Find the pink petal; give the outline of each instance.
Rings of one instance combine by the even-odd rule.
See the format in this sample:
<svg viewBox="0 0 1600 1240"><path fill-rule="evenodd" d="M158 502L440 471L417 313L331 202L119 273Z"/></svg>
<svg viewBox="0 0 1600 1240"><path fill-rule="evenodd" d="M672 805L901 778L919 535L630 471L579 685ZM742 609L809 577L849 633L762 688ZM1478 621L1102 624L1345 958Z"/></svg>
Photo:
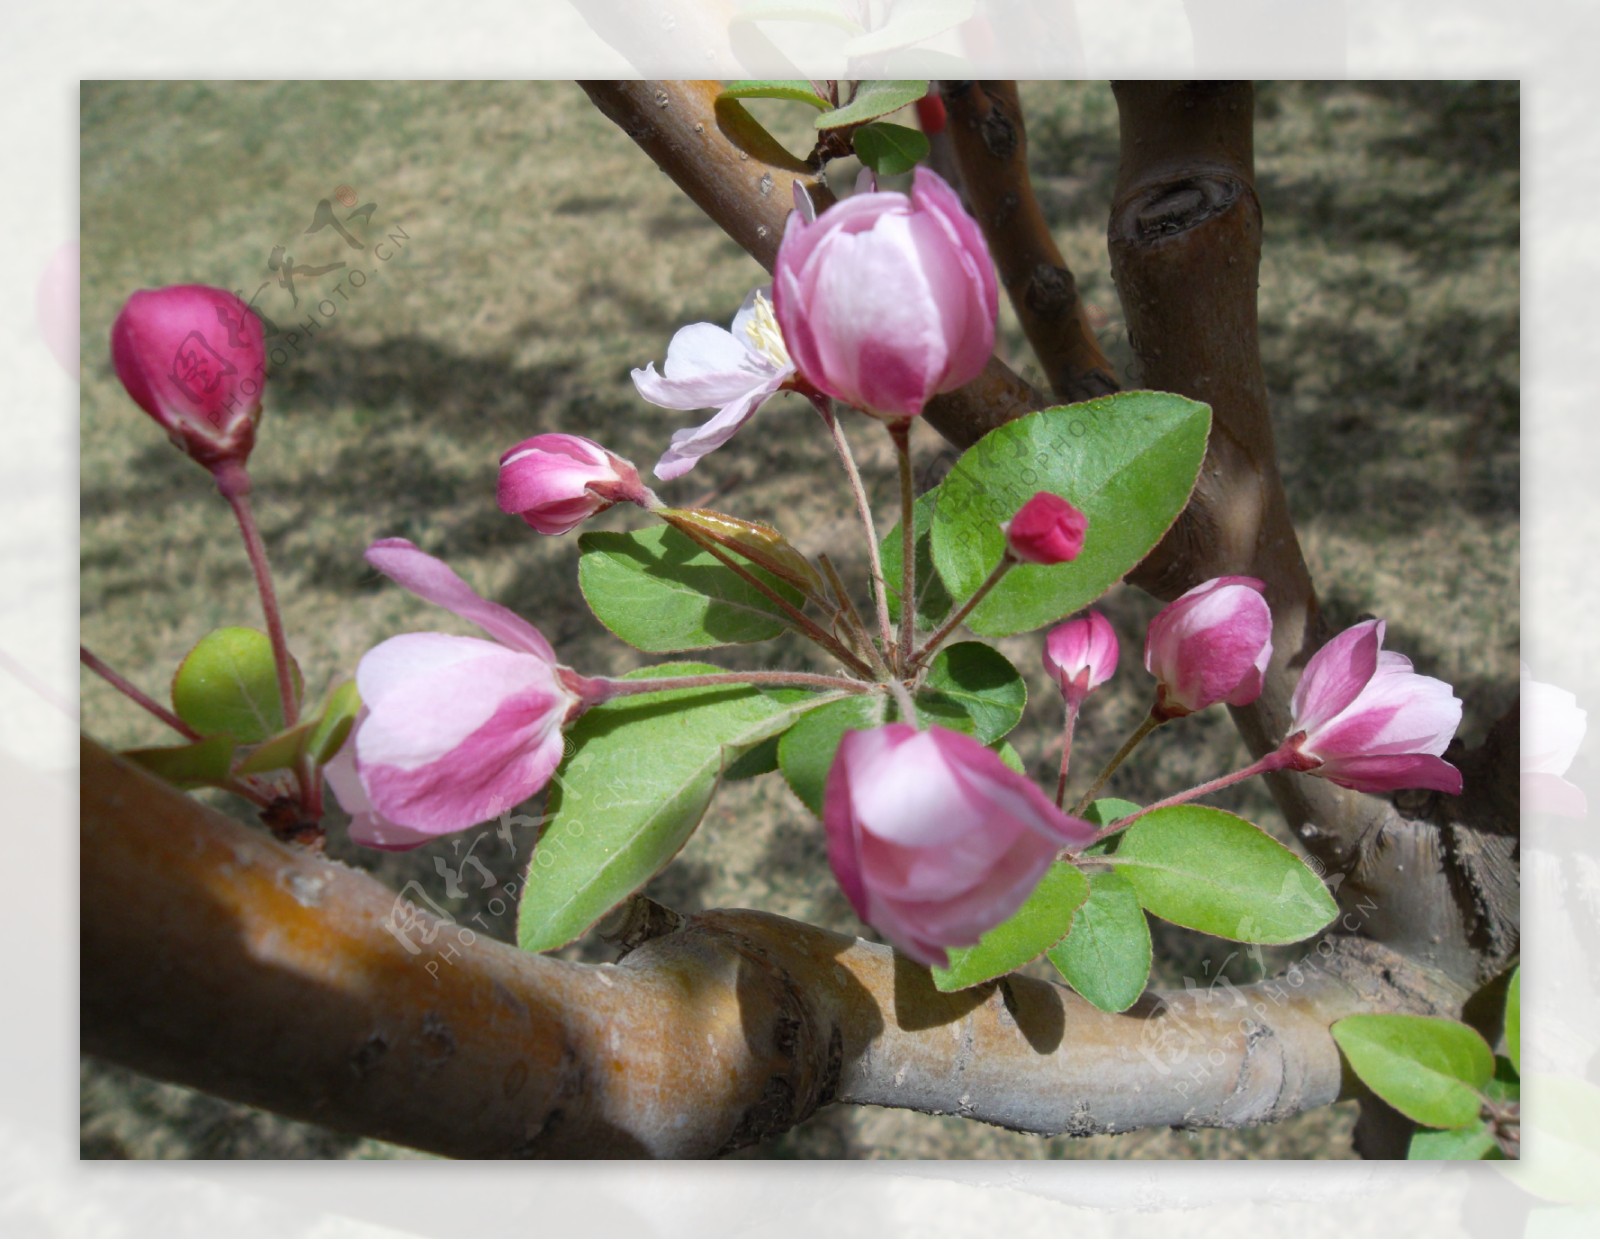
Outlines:
<svg viewBox="0 0 1600 1240"><path fill-rule="evenodd" d="M365 554L368 562L409 591L474 623L510 648L535 654L552 664L556 662L555 651L536 628L507 608L485 600L441 560L424 552L405 539L391 538L374 542Z"/></svg>
<svg viewBox="0 0 1600 1240"><path fill-rule="evenodd" d="M1314 731L1350 705L1376 672L1385 626L1383 620L1370 620L1345 629L1311 657L1291 698L1291 712L1299 730Z"/></svg>
<svg viewBox="0 0 1600 1240"><path fill-rule="evenodd" d="M745 393L719 410L717 414L700 426L677 431L672 436L669 447L655 466L655 476L667 482L688 472L704 456L722 446L758 411L761 405L781 388L786 376L779 374Z"/></svg>
<svg viewBox="0 0 1600 1240"><path fill-rule="evenodd" d="M435 762L455 751L501 712L504 702L511 697L556 716L557 727L570 702L570 695L558 684L551 666L539 658L476 639L459 637L453 641L464 650L466 642L482 649L480 654L451 661L415 664L407 673L395 667L399 657L392 654L385 663L374 658L384 647L371 651L358 668L358 687L370 712L357 737L357 764L364 770L374 763L409 771ZM407 635L435 637L431 650L439 651L446 635ZM404 637L383 644L392 652ZM367 697L368 687L380 690Z"/></svg>
<svg viewBox="0 0 1600 1240"><path fill-rule="evenodd" d="M440 833L464 829L504 812L542 789L562 758L560 725L571 698L537 679L547 666L524 655L522 684L507 665L492 666L488 660L438 673L392 695L381 710L375 710L357 735L357 766L376 812L413 830ZM490 712L475 729L461 736L463 723L482 713L485 705Z"/></svg>
<svg viewBox="0 0 1600 1240"><path fill-rule="evenodd" d="M497 643L474 637L425 632L399 635L388 639L365 653L357 667L357 688L367 712L382 703L391 693L432 673L468 662L516 653Z"/></svg>
<svg viewBox="0 0 1600 1240"><path fill-rule="evenodd" d="M1312 773L1345 787L1361 791L1379 793L1412 788L1434 789L1457 797L1462 792L1462 776L1457 768L1438 757L1427 754L1396 754L1392 755L1352 756L1330 760Z"/></svg>

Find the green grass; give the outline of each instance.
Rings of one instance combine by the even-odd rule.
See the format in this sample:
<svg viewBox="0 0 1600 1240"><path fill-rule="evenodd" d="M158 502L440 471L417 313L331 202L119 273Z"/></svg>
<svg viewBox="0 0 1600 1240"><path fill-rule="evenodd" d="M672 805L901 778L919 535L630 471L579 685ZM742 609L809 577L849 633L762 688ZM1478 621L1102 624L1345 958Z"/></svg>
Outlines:
<svg viewBox="0 0 1600 1240"><path fill-rule="evenodd" d="M122 301L134 288L196 280L254 292L280 243L303 265L356 260L330 232L302 236L316 202L344 184L376 207L368 233L406 232L368 282L273 373L252 474L293 644L313 695L351 672L364 649L401 630L468 627L377 579L360 558L372 538L400 534L445 557L479 589L526 614L585 673L622 671L648 661L611 640L581 605L573 539L543 539L493 507L497 456L520 438L557 428L591 436L648 467L686 416L655 409L635 396L627 371L662 356L675 328L698 319L725 322L762 273L568 83L144 83L85 84L82 99L82 635L85 643L159 697L188 646L213 626L259 623L245 559L210 483L124 397L108 365L106 334ZM1333 83L1262 88L1256 150L1266 227L1261 283L1263 353L1287 486L1306 552L1335 624L1372 612L1390 620L1390 642L1468 699L1464 735L1473 742L1515 696L1518 634L1518 102L1515 84ZM887 1111L830 1109L755 1157L1348 1157L1348 1105L1251 1133L1142 1133L1086 1141L1041 1141L959 1121ZM819 828L774 776L725 788L698 834L651 892L676 908L748 905L855 934L861 930L828 872ZM866 573L827 440L802 401L785 397L665 495L681 502L719 488L718 507L778 524L806 551L837 549L847 579ZM1116 109L1105 86L1029 84L1024 89L1039 196L1117 361L1129 357L1104 252L1105 213L1116 164ZM372 1156L377 1148L91 1065L84 1094L86 1155ZM1212 711L1157 733L1113 790L1137 798L1188 785L1244 757L1225 714ZM1105 603L1124 645L1123 674L1094 699L1079 730L1079 777L1103 761L1148 705L1138 657L1153 602L1128 590ZM1157 980L1252 978L1293 953L1250 954L1182 931L1158 932ZM1055 709L1034 636L1001 643L1029 679L1033 705L1016 744L1036 772L1053 768ZM116 746L163 742L161 730L90 676L82 684L87 730ZM359 854L335 835L333 851L397 883L415 875L438 891L431 858L450 855L450 842L404 856ZM888 437L850 427L886 525L894 491ZM504 876L526 863L528 839L511 852L491 837L487 863ZM1264 793L1248 785L1223 804L1272 821ZM289 293L272 284L256 304L290 326ZM798 667L802 652L792 643L737 656ZM1008 308L1001 345L1021 369L1029 363ZM480 913L510 939L511 915L492 916L476 892L457 912ZM302 300L328 297L337 276L302 282ZM922 428L914 444L924 464L939 448ZM611 512L594 525L624 529L627 514Z"/></svg>

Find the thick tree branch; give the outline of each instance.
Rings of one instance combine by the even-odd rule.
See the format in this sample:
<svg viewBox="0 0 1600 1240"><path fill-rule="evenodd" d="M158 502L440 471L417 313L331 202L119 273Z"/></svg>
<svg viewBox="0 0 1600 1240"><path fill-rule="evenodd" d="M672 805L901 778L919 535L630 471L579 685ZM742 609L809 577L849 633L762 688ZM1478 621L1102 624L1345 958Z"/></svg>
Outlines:
<svg viewBox="0 0 1600 1240"><path fill-rule="evenodd" d="M1260 699L1233 714L1242 735L1258 757L1287 735L1292 692L1305 662L1330 636L1320 621L1317 597L1294 530L1278 468L1259 350L1256 295L1261 241L1261 209L1255 193L1252 146L1253 97L1248 82L1127 82L1114 86L1121 119L1121 162L1109 230L1112 267L1140 367L1140 386L1183 393L1212 406L1213 424L1208 453L1192 501L1175 526L1130 579L1160 598L1172 598L1205 578L1242 573L1264 580L1274 619L1274 655ZM1340 899L1377 904L1363 931L1417 960L1430 962L1468 985L1499 967L1484 951L1486 939L1495 938L1499 960L1516 940L1515 884L1503 881L1510 856L1480 845L1473 831L1451 825L1471 802L1500 795L1483 784L1495 767L1474 768L1462 802L1424 797L1407 818L1389 800L1354 793L1310 776L1286 773L1268 777L1274 796L1307 847L1333 871L1349 874Z"/></svg>
<svg viewBox="0 0 1600 1240"><path fill-rule="evenodd" d="M755 912L709 912L640 945L616 965L581 965L529 954L420 913L367 875L290 848L212 811L86 740L82 762L82 1048L146 1073L315 1122L453 1156L710 1156L785 1130L831 1100L954 1113L1025 1131L1084 1135L1158 1125L1244 1126L1270 1122L1341 1096L1340 1062L1327 1025L1357 1010L1454 1011L1462 997L1448 983L1368 941L1330 938L1308 951L1304 965L1275 982L1145 997L1129 1015L1106 1016L1061 987L1017 977L952 996L935 992L927 972L882 948Z"/></svg>
<svg viewBox="0 0 1600 1240"><path fill-rule="evenodd" d="M984 233L1011 304L1056 396L1067 403L1086 400L1118 390L1114 370L1095 338L1073 276L1054 241L1033 190L1028 168L1026 132L1015 81L942 83L950 121L948 130L962 173L966 193Z"/></svg>
<svg viewBox="0 0 1600 1240"><path fill-rule="evenodd" d="M720 82L662 81L580 83L597 108L624 131L695 203L769 272L773 267L796 181L805 185L820 212L835 200L820 175L779 146L736 100L716 103ZM994 427L1050 402L995 357L977 380L958 391L935 398L924 411L927 421L959 448L969 446Z"/></svg>

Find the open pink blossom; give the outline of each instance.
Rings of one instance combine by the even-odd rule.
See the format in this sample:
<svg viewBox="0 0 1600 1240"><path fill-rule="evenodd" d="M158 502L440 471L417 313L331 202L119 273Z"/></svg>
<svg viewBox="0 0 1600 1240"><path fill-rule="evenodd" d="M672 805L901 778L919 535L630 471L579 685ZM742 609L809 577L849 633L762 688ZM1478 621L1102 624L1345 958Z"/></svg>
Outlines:
<svg viewBox="0 0 1600 1240"><path fill-rule="evenodd" d="M1272 654L1270 611L1263 594L1264 582L1247 576L1224 576L1201 583L1162 609L1149 625L1145 647L1145 667L1158 679L1156 714L1168 719L1180 717L1221 702L1244 707L1259 696Z"/></svg>
<svg viewBox="0 0 1600 1240"><path fill-rule="evenodd" d="M330 770L330 784L355 822L357 841L389 848L407 848L494 818L544 788L562 758L562 725L580 703L563 682L553 649L537 629L507 609L482 598L448 566L402 539L385 539L370 546L367 561L408 590L477 624L495 640L428 632L394 636L368 652L359 663L356 680L365 711L346 743L363 796L357 795L339 770Z"/></svg>
<svg viewBox="0 0 1600 1240"><path fill-rule="evenodd" d="M242 467L253 446L265 376L265 352L262 326L254 312L232 293L205 285L183 285L137 291L128 298L111 328L112 361L118 377L133 400L165 429L171 439L195 460L214 472Z"/></svg>
<svg viewBox="0 0 1600 1240"><path fill-rule="evenodd" d="M676 432L654 471L657 477L669 481L689 472L701 457L725 444L764 403L793 380L796 371L773 313L769 287L751 291L733 319L731 331L706 322L680 328L669 344L661 375L652 363L630 373L643 399L674 411L719 407L715 416L701 426Z"/></svg>
<svg viewBox="0 0 1600 1240"><path fill-rule="evenodd" d="M1089 693L1110 679L1117 667L1120 652L1116 635L1109 622L1099 612L1091 611L1084 616L1057 626L1047 635L1043 660L1044 666L1061 690L1063 696L1081 702Z"/></svg>
<svg viewBox="0 0 1600 1240"><path fill-rule="evenodd" d="M829 859L839 883L858 915L908 956L926 965L947 965L947 948L968 946L1019 909L1063 847L1085 847L1096 835L1093 825L1063 813L1039 789L974 738L935 726L922 732L907 724L898 723L845 734L826 785L824 813Z"/></svg>
<svg viewBox="0 0 1600 1240"><path fill-rule="evenodd" d="M1002 524L1008 549L1015 558L1027 563L1051 565L1069 562L1076 559L1083 546L1088 524L1087 516L1061 496L1041 491L1026 501L1011 520Z"/></svg>
<svg viewBox="0 0 1600 1240"><path fill-rule="evenodd" d="M1459 727L1463 706L1448 683L1415 673L1407 657L1381 648L1386 625L1382 620L1368 620L1343 631L1310 658L1292 697L1288 747L1296 754L1292 769L1307 771L1345 787L1368 792L1385 792L1407 788L1429 788L1459 796L1463 786L1460 771L1440 757Z"/></svg>
<svg viewBox="0 0 1600 1240"><path fill-rule="evenodd" d="M591 440L576 435L553 433L528 438L507 451L501 458L496 499L502 511L519 516L531 527L546 535L564 535L592 516L624 500L647 506L654 498L643 485L634 465Z"/></svg>
<svg viewBox="0 0 1600 1240"><path fill-rule="evenodd" d="M1586 817L1587 805L1585 791L1564 778L1586 734L1587 712L1578 706L1575 695L1556 686L1533 679L1525 663L1521 667L1520 703L1521 707L1521 789L1523 810L1577 818Z"/></svg>
<svg viewBox="0 0 1600 1240"><path fill-rule="evenodd" d="M926 167L917 167L910 196L890 191L856 193L808 221L800 210L790 214L776 260L773 293L777 321L801 375L819 390L866 411L894 419L917 416L932 396L959 388L977 377L992 356L999 292L983 233L948 184Z"/></svg>

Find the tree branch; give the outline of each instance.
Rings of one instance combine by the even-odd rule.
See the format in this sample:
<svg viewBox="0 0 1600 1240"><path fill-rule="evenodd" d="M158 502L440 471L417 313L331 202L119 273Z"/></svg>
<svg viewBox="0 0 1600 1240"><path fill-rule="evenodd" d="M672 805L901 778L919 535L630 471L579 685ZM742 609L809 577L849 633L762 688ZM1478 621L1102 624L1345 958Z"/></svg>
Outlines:
<svg viewBox="0 0 1600 1240"><path fill-rule="evenodd" d="M969 82L941 84L951 124L948 129L968 197L986 238L1011 304L1056 396L1064 402L1083 401L1118 390L1113 367L1100 348L1091 327L1074 278L1055 243L1033 190L1027 160L1027 140L1015 81Z"/></svg>
<svg viewBox="0 0 1600 1240"><path fill-rule="evenodd" d="M704 212L768 271L772 269L797 180L807 188L819 212L835 201L823 178L773 140L737 101L716 102L722 86L716 81L580 82L597 108L624 131ZM930 401L923 416L957 447L968 447L994 427L1051 403L996 357L974 383Z"/></svg>
<svg viewBox="0 0 1600 1240"><path fill-rule="evenodd" d="M1259 349L1256 300L1262 216L1254 185L1251 86L1236 82L1127 82L1114 85L1121 121L1121 162L1109 229L1111 262L1144 386L1182 393L1212 406L1213 422L1207 457L1190 504L1168 535L1129 579L1164 600L1214 576L1243 573L1263 579L1274 620L1274 654L1260 699L1232 715L1255 756L1271 751L1288 731L1291 697L1302 666L1330 636L1320 618L1317 596L1292 524L1278 466ZM1407 818L1387 799L1352 792L1312 776L1284 773L1267 777L1274 798L1309 850L1332 870L1350 876L1340 891L1341 902L1372 900L1377 906L1363 932L1470 985L1496 967L1483 951L1486 935L1515 944L1517 905L1486 893L1458 860L1483 850L1448 824L1472 801L1504 799L1484 784L1492 769L1485 765L1470 775L1463 799L1427 798ZM1492 849L1491 871L1509 862Z"/></svg>
<svg viewBox="0 0 1600 1240"><path fill-rule="evenodd" d="M958 1114L1025 1131L1084 1135L1156 1125L1241 1126L1270 1122L1341 1096L1340 1062L1327 1025L1358 1010L1454 1011L1462 997L1450 984L1371 942L1331 938L1309 951L1303 967L1272 983L1146 996L1129 1015L1106 1016L1061 987L1017 977L950 996L934 991L928 972L882 948L760 913L709 912L636 948L617 965L582 965L526 953L421 913L367 875L287 847L207 808L85 740L82 757L81 1013L83 1049L143 1072L324 1125L458 1157L711 1156L783 1131L833 1100Z"/></svg>

